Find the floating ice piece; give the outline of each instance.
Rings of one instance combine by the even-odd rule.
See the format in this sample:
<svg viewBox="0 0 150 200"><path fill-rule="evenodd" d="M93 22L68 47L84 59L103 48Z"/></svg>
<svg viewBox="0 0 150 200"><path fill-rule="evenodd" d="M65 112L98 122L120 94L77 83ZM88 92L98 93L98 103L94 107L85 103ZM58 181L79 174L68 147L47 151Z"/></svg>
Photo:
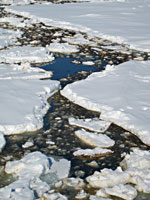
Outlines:
<svg viewBox="0 0 150 200"><path fill-rule="evenodd" d="M57 175L58 179L63 179L68 177L70 169L70 166L71 162L65 159L61 159L57 161L53 158L51 158L52 166L50 170L50 173L55 173ZM62 167L63 166L65 167Z"/></svg>
<svg viewBox="0 0 150 200"><path fill-rule="evenodd" d="M12 79L8 80L0 80L0 93L1 99L0 108L1 112L0 117L0 131L3 131L6 135L29 131L33 131L39 129L43 126L43 117L46 113L49 108L49 105L47 101L48 97L49 97L57 91L59 87L59 82L50 80L27 80Z"/></svg>
<svg viewBox="0 0 150 200"><path fill-rule="evenodd" d="M105 132L109 127L111 123L106 121L101 120L97 118L89 119L91 118L87 119L76 119L72 117L69 118L69 123L70 125L74 125L84 128L88 129L92 131L101 132Z"/></svg>
<svg viewBox="0 0 150 200"><path fill-rule="evenodd" d="M82 64L85 65L90 65L91 66L95 64L93 61L83 61Z"/></svg>
<svg viewBox="0 0 150 200"><path fill-rule="evenodd" d="M91 195L89 199L92 200L113 200L109 198L104 198L98 197L94 195Z"/></svg>
<svg viewBox="0 0 150 200"><path fill-rule="evenodd" d="M135 185L135 187L139 192L150 193L150 179L145 179L140 176L136 175L138 176L131 177L130 179L130 183Z"/></svg>
<svg viewBox="0 0 150 200"><path fill-rule="evenodd" d="M115 67L107 67L105 71L101 72L97 72L90 75L87 79L83 80L67 85L61 92L62 95L68 98L75 103L88 109L96 111L101 112L100 118L105 120L110 121L120 126L133 133L142 140L145 144L150 145L150 139L149 135L150 129L150 108L149 104L150 94L150 76L149 78L150 70L150 61L142 62L130 61L119 65Z"/></svg>
<svg viewBox="0 0 150 200"><path fill-rule="evenodd" d="M83 190L81 190L75 197L75 199L81 200L79 199L83 200L87 198L88 196L88 194Z"/></svg>
<svg viewBox="0 0 150 200"><path fill-rule="evenodd" d="M41 200L68 200L68 198L66 196L59 193L51 193L53 194L44 193L42 196Z"/></svg>
<svg viewBox="0 0 150 200"><path fill-rule="evenodd" d="M5 168L5 172L9 174L16 174L14 175L19 176L20 180L22 178L31 179L31 177L39 177L43 174L44 174L48 173L51 166L51 164L49 161L48 157L43 154L40 152L36 151L28 154L20 160L18 161L11 161L7 162Z"/></svg>
<svg viewBox="0 0 150 200"><path fill-rule="evenodd" d="M130 176L127 172L122 171L119 167L114 171L110 169L106 169L108 168L102 170L101 172L96 171L94 174L86 178L87 181L91 187L96 188L102 188L113 187L118 184L124 184L128 183Z"/></svg>
<svg viewBox="0 0 150 200"><path fill-rule="evenodd" d="M52 72L50 71L46 71L37 67L31 67L29 63L24 63L26 64L17 65L19 64L13 64L9 65L5 64L0 64L0 80L4 79L8 80L9 79L43 79L50 78L52 76Z"/></svg>
<svg viewBox="0 0 150 200"><path fill-rule="evenodd" d="M57 42L50 44L50 46L47 46L47 48L50 52L54 52L68 54L77 53L79 51L78 48L72 45L70 45L67 43L55 43Z"/></svg>
<svg viewBox="0 0 150 200"><path fill-rule="evenodd" d="M5 140L3 132L0 131L0 151L1 153L6 144L6 140Z"/></svg>
<svg viewBox="0 0 150 200"><path fill-rule="evenodd" d="M103 149L98 147L94 149L80 149L74 152L73 155L77 157L96 157L105 156L103 155L114 153L110 150L106 149Z"/></svg>
<svg viewBox="0 0 150 200"><path fill-rule="evenodd" d="M90 41L89 40L84 38L84 36L80 34L76 34L75 36L70 38L70 37L68 38L64 38L62 39L70 44L79 45L87 45L91 44L91 45L95 43Z"/></svg>
<svg viewBox="0 0 150 200"><path fill-rule="evenodd" d="M16 63L41 63L50 62L54 60L54 58L51 53L50 55L49 53L46 49L46 48L41 47L23 46L21 47L14 47L10 49L6 50L1 50L0 53L0 62L3 63L7 63L11 64Z"/></svg>
<svg viewBox="0 0 150 200"><path fill-rule="evenodd" d="M27 141L26 143L22 145L22 148L27 148L33 146L35 144L31 141Z"/></svg>
<svg viewBox="0 0 150 200"><path fill-rule="evenodd" d="M129 172L132 174L134 173L130 171L130 168L141 169L150 169L150 151L135 149L132 150L134 151L129 153L131 154L127 154L121 164L125 169L129 169ZM135 175L137 175L137 174L133 174ZM141 175L140 171L139 172Z"/></svg>
<svg viewBox="0 0 150 200"><path fill-rule="evenodd" d="M22 33L23 32L19 31L8 30L0 28L0 49L3 48L4 48L15 43L16 39L16 37L20 37ZM1 23L2 19L6 19L4 18L0 18L0 21Z"/></svg>
<svg viewBox="0 0 150 200"><path fill-rule="evenodd" d="M119 185L116 185L112 188L105 188L105 192L110 195L119 197L126 200L129 199L127 200L131 200L135 199L136 195L137 197L137 193L136 189L129 185L117 184Z"/></svg>
<svg viewBox="0 0 150 200"><path fill-rule="evenodd" d="M89 145L94 147L98 147L105 148L113 146L115 142L106 135L102 134L92 133L94 132L88 132L84 130L79 130L75 132L75 135L83 142Z"/></svg>

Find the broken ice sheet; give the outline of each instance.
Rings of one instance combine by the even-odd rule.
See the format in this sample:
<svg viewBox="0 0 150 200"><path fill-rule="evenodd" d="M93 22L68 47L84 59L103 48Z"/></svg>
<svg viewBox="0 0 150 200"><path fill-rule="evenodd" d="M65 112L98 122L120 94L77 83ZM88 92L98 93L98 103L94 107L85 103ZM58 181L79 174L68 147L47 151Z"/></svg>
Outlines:
<svg viewBox="0 0 150 200"><path fill-rule="evenodd" d="M74 125L84 128L88 129L92 131L99 132L105 132L109 127L111 123L106 121L101 120L97 118L92 118L94 119L88 118L90 119L86 118L88 119L76 119L72 117L69 118L69 123L70 125Z"/></svg>
<svg viewBox="0 0 150 200"><path fill-rule="evenodd" d="M53 55L49 53L47 49L43 47L37 47L27 46L23 46L21 47L14 47L10 49L5 50L1 50L0 53L0 63L7 63L11 64L20 63L47 63L53 61L54 59Z"/></svg>
<svg viewBox="0 0 150 200"><path fill-rule="evenodd" d="M113 140L106 135L102 134L100 134L92 132L88 132L82 129L83 130L79 130L75 132L75 135L83 142L93 147L97 147L106 148L113 146L115 144L114 140Z"/></svg>
<svg viewBox="0 0 150 200"><path fill-rule="evenodd" d="M96 157L105 156L103 155L114 153L112 151L108 149L104 149L97 147L98 148L90 149L80 149L74 152L73 155L76 157Z"/></svg>
<svg viewBox="0 0 150 200"><path fill-rule="evenodd" d="M77 53L79 51L77 47L72 45L67 44L69 43L65 43L53 42L55 43L51 43L48 47L47 45L47 49L51 52L54 52L68 54Z"/></svg>

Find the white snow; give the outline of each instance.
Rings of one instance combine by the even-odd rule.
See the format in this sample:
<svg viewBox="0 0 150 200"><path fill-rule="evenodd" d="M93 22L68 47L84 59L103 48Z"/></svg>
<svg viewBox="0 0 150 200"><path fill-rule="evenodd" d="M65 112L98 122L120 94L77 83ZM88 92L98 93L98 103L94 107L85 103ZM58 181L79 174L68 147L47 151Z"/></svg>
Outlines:
<svg viewBox="0 0 150 200"><path fill-rule="evenodd" d="M104 120L113 122L137 135L144 143L150 145L150 139L149 135L150 131L150 106L149 102L150 96L150 76L149 78L150 70L150 61L143 62L131 61L119 65L115 67L108 67L105 71L91 74L86 80L79 81L72 84L66 86L60 93L75 103L80 105L88 109L96 111L101 112L100 118Z"/></svg>
<svg viewBox="0 0 150 200"><path fill-rule="evenodd" d="M114 196L120 197L121 199L128 200L126 199L131 200L135 199L136 195L137 197L137 193L136 189L129 185L117 184L119 185L117 185L112 188L106 188L105 191L107 194Z"/></svg>
<svg viewBox="0 0 150 200"><path fill-rule="evenodd" d="M0 199L2 199L27 200L25 199L31 200L35 199L35 193L39 198L46 192L50 190L50 186L46 182L41 180L40 177L43 175L47 176L50 172L61 174L61 170L63 168L70 169L70 162L64 159L58 161L54 161L54 159L48 157L40 152L36 151L28 154L24 156L21 160L11 161L7 162L5 168L5 172L7 173L11 173L15 176L16 176L18 180L5 187L0 189ZM65 176L66 177L68 176L68 172ZM61 163L61 168L60 168L59 164ZM58 178L62 178L59 175ZM55 168L55 172L54 170L53 168Z"/></svg>
<svg viewBox="0 0 150 200"><path fill-rule="evenodd" d="M135 48L138 48L146 50L150 50L150 38L149 40L150 31L149 20L150 16L149 7L150 3L146 0L130 0L126 1L102 1L91 3L82 3L58 4L60 5L54 4L32 5L16 7L14 5L6 10L21 14L28 17L35 18L47 24L63 28L69 28L75 30L86 32L89 34L93 34L96 36L102 37L105 39L109 39L115 41L115 42L126 43L130 45Z"/></svg>
<svg viewBox="0 0 150 200"><path fill-rule="evenodd" d="M18 30L18 31L9 30L1 28L0 29L0 49L4 48L10 45L14 45L16 41L16 37L20 37L22 33L22 32ZM0 18L0 23L1 21L1 20L4 18Z"/></svg>
<svg viewBox="0 0 150 200"><path fill-rule="evenodd" d="M54 60L54 58L51 53L50 55L49 52L45 49L47 48L40 47L25 46L21 47L14 47L10 49L6 50L1 50L0 53L0 62L3 63L11 63L9 64L18 63L41 63L50 62Z"/></svg>
<svg viewBox="0 0 150 200"><path fill-rule="evenodd" d="M123 172L119 166L115 171L114 171L110 169L104 168L106 169L101 170L101 172L95 171L93 175L87 177L86 179L90 186L94 188L106 188L113 187L118 184L124 184L128 183L130 176L127 172Z"/></svg>
<svg viewBox="0 0 150 200"><path fill-rule="evenodd" d="M3 132L0 131L0 151L1 153L6 144L6 140L5 140Z"/></svg>
<svg viewBox="0 0 150 200"><path fill-rule="evenodd" d="M92 131L99 132L105 132L109 127L111 123L106 121L101 120L97 118L89 119L91 118L87 119L89 118L85 119L76 119L72 117L71 117L67 120L69 120L69 124L72 125L78 126L84 128L88 129Z"/></svg>
<svg viewBox="0 0 150 200"><path fill-rule="evenodd" d="M27 148L33 146L35 144L31 141L29 141L25 142L22 146L23 148Z"/></svg>
<svg viewBox="0 0 150 200"><path fill-rule="evenodd" d="M80 130L79 130L75 132L75 135L83 142L93 147L107 148L113 146L115 142L106 135L102 134L100 134L92 132L85 131L84 129Z"/></svg>
<svg viewBox="0 0 150 200"><path fill-rule="evenodd" d="M51 52L54 52L68 54L76 53L80 50L76 49L78 48L72 45L67 44L69 43L63 43L53 42L55 43L51 43L48 47L47 45L47 49Z"/></svg>
<svg viewBox="0 0 150 200"><path fill-rule="evenodd" d="M73 155L78 157L83 156L83 157L86 156L92 157L97 156L104 156L105 154L114 153L110 150L106 149L104 149L97 147L98 148L90 149L80 149L74 152Z"/></svg>

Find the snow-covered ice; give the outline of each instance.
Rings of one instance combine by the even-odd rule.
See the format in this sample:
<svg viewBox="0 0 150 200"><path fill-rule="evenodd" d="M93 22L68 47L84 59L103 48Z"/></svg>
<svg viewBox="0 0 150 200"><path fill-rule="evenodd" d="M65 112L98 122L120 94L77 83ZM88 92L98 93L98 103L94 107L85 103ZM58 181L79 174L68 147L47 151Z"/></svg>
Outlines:
<svg viewBox="0 0 150 200"><path fill-rule="evenodd" d="M49 107L49 105L47 102L48 97L50 97L54 92L58 90L59 86L59 82L55 81L47 80L41 81L43 80L35 80L13 79L3 79L5 80L0 80L0 93L1 99L0 108L1 112L0 119L0 130L4 132L6 134L10 134L19 133L27 131L34 131L41 128L43 125L43 117L46 113Z"/></svg>
<svg viewBox="0 0 150 200"><path fill-rule="evenodd" d="M0 131L0 151L1 153L6 144L6 140L5 140L3 132Z"/></svg>
<svg viewBox="0 0 150 200"><path fill-rule="evenodd" d="M119 185L116 185L112 188L106 188L105 191L108 195L120 197L122 199L127 200L131 200L135 199L136 195L137 197L137 193L136 189L129 185L117 184Z"/></svg>
<svg viewBox="0 0 150 200"><path fill-rule="evenodd" d="M130 131L135 134L146 144L150 145L150 139L149 135L150 131L150 106L149 102L150 96L150 76L149 78L150 70L150 61L145 61L141 62L135 61L130 61L119 65L115 67L111 66L107 67L105 71L101 72L94 73L87 78L86 80L82 80L66 86L60 93L75 103L88 109L96 111L101 112L100 118L107 121L110 121Z"/></svg>
<svg viewBox="0 0 150 200"><path fill-rule="evenodd" d="M93 147L107 148L113 146L115 144L114 139L113 141L110 137L106 136L108 135L100 134L92 132L85 131L84 129L80 130L79 130L75 132L75 135L83 142Z"/></svg>
<svg viewBox="0 0 150 200"><path fill-rule="evenodd" d="M113 187L118 184L124 184L128 183L130 176L127 172L123 172L121 168L119 167L114 171L110 169L104 168L106 169L101 170L101 172L95 171L93 175L87 177L86 179L90 186L94 188L106 188Z"/></svg>
<svg viewBox="0 0 150 200"><path fill-rule="evenodd" d="M150 41L149 37L150 33L149 18L150 18L149 5L149 1L145 0L130 0L126 1L102 1L91 3L82 3L58 4L32 5L16 7L14 5L6 10L21 14L27 17L36 18L41 21L47 24L52 25L63 28L67 28L84 32L107 39L122 43L126 43L133 47L146 50L150 50Z"/></svg>
<svg viewBox="0 0 150 200"><path fill-rule="evenodd" d="M69 124L71 125L75 125L80 127L88 129L92 131L99 132L105 132L109 127L111 123L106 121L101 120L97 118L89 119L91 118L87 119L76 119L72 117L71 117L67 120L69 120Z"/></svg>
<svg viewBox="0 0 150 200"><path fill-rule="evenodd" d="M22 32L18 30L18 31L3 29L4 28L0 28L0 49L5 48L10 45L14 45L16 41L16 37L20 37L22 33ZM0 21L1 23L1 19L4 19L2 18L0 18Z"/></svg>
<svg viewBox="0 0 150 200"><path fill-rule="evenodd" d="M48 47L47 45L47 49L51 52L54 52L68 54L77 53L79 51L78 48L72 45L70 45L67 43L63 43L53 42L55 43L51 43Z"/></svg>
<svg viewBox="0 0 150 200"><path fill-rule="evenodd" d="M41 47L24 46L20 47L14 47L10 49L5 50L1 50L0 53L0 63L11 63L9 64L18 63L44 63L53 61L54 59L53 55L49 53L47 49L42 47Z"/></svg>
<svg viewBox="0 0 150 200"><path fill-rule="evenodd" d="M103 156L107 154L113 153L111 150L107 149L105 149L97 147L98 148L90 149L80 149L74 152L73 155L77 157L97 157L95 156L99 157L97 156Z"/></svg>

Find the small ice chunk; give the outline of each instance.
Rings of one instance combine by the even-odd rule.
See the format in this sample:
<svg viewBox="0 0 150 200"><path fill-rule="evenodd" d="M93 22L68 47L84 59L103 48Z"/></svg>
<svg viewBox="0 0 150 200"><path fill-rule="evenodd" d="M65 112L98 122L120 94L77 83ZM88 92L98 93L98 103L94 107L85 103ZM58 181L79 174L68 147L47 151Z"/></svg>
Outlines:
<svg viewBox="0 0 150 200"><path fill-rule="evenodd" d="M92 132L88 132L84 130L79 130L75 132L75 135L83 142L91 146L96 147L107 148L113 146L115 142L106 135L94 133Z"/></svg>
<svg viewBox="0 0 150 200"><path fill-rule="evenodd" d="M47 46L48 51L53 52L63 53L68 54L77 53L79 51L78 48L72 45L70 45L67 43L61 43L53 42L55 43L51 43L50 46Z"/></svg>
<svg viewBox="0 0 150 200"><path fill-rule="evenodd" d="M83 65L87 65L91 66L95 64L93 61L86 61L82 62Z"/></svg>
<svg viewBox="0 0 150 200"><path fill-rule="evenodd" d="M110 150L106 149L104 149L97 147L98 148L90 149L80 149L74 152L73 155L77 157L99 157L107 154L114 153Z"/></svg>
<svg viewBox="0 0 150 200"><path fill-rule="evenodd" d="M67 200L67 197L59 193L55 193L47 194L49 193L44 193L42 196L41 200Z"/></svg>
<svg viewBox="0 0 150 200"><path fill-rule="evenodd" d="M129 185L117 184L119 185L115 185L113 188L105 188L105 192L110 195L119 197L125 200L131 200L135 199L136 195L137 197L137 193L136 189Z"/></svg>
<svg viewBox="0 0 150 200"><path fill-rule="evenodd" d="M5 146L6 144L6 142L3 132L0 131L0 152L2 152L2 150Z"/></svg>
<svg viewBox="0 0 150 200"><path fill-rule="evenodd" d="M61 159L57 161L53 158L50 158L52 163L51 170L50 168L50 173L55 173L57 175L58 179L62 179L68 177L70 169L70 163L71 165L70 161L69 161L65 159Z"/></svg>
<svg viewBox="0 0 150 200"><path fill-rule="evenodd" d="M105 132L109 127L111 123L109 122L104 121L97 118L89 119L91 118L87 119L76 119L72 117L70 117L69 120L69 124L78 126L84 128L88 129L92 131L99 132Z"/></svg>
<svg viewBox="0 0 150 200"><path fill-rule="evenodd" d="M86 179L90 186L94 188L102 188L113 187L118 184L124 184L128 183L130 176L127 172L122 171L120 167L118 167L115 171L106 168L104 169L100 172L96 171L93 175L87 177Z"/></svg>
<svg viewBox="0 0 150 200"><path fill-rule="evenodd" d="M31 141L28 141L22 145L22 148L27 148L33 146L35 144Z"/></svg>

